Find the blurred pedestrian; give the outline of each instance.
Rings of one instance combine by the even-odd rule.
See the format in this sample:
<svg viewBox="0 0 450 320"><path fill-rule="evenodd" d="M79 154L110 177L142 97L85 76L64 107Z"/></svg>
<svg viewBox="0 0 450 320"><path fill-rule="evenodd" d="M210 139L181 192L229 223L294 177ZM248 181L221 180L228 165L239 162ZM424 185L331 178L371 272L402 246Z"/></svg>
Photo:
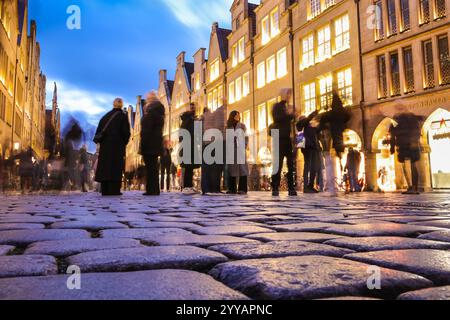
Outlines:
<svg viewBox="0 0 450 320"><path fill-rule="evenodd" d="M321 115L320 123L321 129L321 139L325 157L326 179L326 190L330 195L335 196L337 195L337 169L336 165L338 160L342 170L342 163L341 165L342 156L345 150L344 138L343 135L351 118L349 111L344 108L342 101L336 90L333 90L333 96L332 105L330 110Z"/></svg>
<svg viewBox="0 0 450 320"><path fill-rule="evenodd" d="M201 180L202 188L202 194L213 193L221 193L221 183L224 165L223 164L223 158L219 159L215 149L209 154L214 158L214 163L207 163L204 158L202 162L202 176ZM203 124L203 135L209 130L219 130L223 133L220 141L215 141L219 138L215 136L213 141L203 141L203 151L204 151L213 144L220 144L223 156L225 152L224 143L224 138L225 134L223 132L225 127L223 121L225 108L221 107L213 113L207 108L205 108L202 118Z"/></svg>
<svg viewBox="0 0 450 320"><path fill-rule="evenodd" d="M401 163L408 186L407 191L403 194L420 194L419 185L419 174L418 163L421 157L420 143L421 133L421 122L424 121L424 117L416 115L410 112L402 105L398 106L399 113L394 116L394 124L392 124L390 128L391 144L391 153L394 154L397 150L398 154L398 161ZM409 160L411 168L411 179L409 179L408 170L406 164L407 160Z"/></svg>
<svg viewBox="0 0 450 320"><path fill-rule="evenodd" d="M159 183L159 173L158 158L164 153L163 138L163 133L165 114L165 109L162 103L158 99L155 93L153 91L147 95L144 115L141 122L141 140L140 153L144 159L147 174L146 189L145 196L159 196L161 191Z"/></svg>
<svg viewBox="0 0 450 320"><path fill-rule="evenodd" d="M88 156L87 149L86 145L83 145L81 149L79 151L79 162L78 160L81 189L83 193L89 192L88 191L87 187L89 183L88 179L89 169L89 161Z"/></svg>
<svg viewBox="0 0 450 320"><path fill-rule="evenodd" d="M281 101L277 103L273 106L272 114L274 122L269 129L269 133L272 137L272 130L279 130L279 141L274 141L274 143L278 143L279 149L278 159L273 159L272 163L278 162L278 170L272 174L272 190L273 196L279 196L279 190L281 182L281 176L284 160L286 157L288 169L287 177L289 193L289 196L297 196L297 193L295 189L295 182L294 173L295 175L293 141L292 136L293 122L295 118L294 113L288 110L288 104L291 98L292 93L292 89L282 89L280 93Z"/></svg>
<svg viewBox="0 0 450 320"><path fill-rule="evenodd" d="M162 154L160 158L160 174L161 178L160 182L162 191L167 190L167 192L170 192L170 182L171 184L170 174L172 163L172 150L170 145L170 141L165 140L167 141L164 141L164 146Z"/></svg>
<svg viewBox="0 0 450 320"><path fill-rule="evenodd" d="M227 123L227 130L233 130L233 142L227 141L227 148L229 147L229 143L232 143L234 159L233 158L233 163L227 163L228 175L228 194L237 194L244 195L248 193L248 179L249 171L246 157L246 153L248 146L247 128L241 121L241 117L240 113L236 111L232 111L229 116ZM244 142L244 146L240 144Z"/></svg>
<svg viewBox="0 0 450 320"><path fill-rule="evenodd" d="M80 141L83 135L83 131L78 123L74 120L72 120L69 125L69 130L64 136L63 150L64 164L64 185L63 189L66 191L71 191L76 189L77 183L77 166L78 156L76 150L76 146Z"/></svg>
<svg viewBox="0 0 450 320"><path fill-rule="evenodd" d="M348 152L346 165L345 170L347 171L349 180L350 188L349 192L360 192L361 188L359 184L359 175L361 163L361 153L357 150L356 150L352 147L350 147Z"/></svg>
<svg viewBox="0 0 450 320"><path fill-rule="evenodd" d="M109 112L101 119L95 135L94 142L100 144L99 154L95 180L101 184L101 191L103 196L114 196L121 195L121 185L123 172L125 168L125 150L130 138L130 126L127 114L123 112L123 101L120 97L114 100L113 109Z"/></svg>
<svg viewBox="0 0 450 320"><path fill-rule="evenodd" d="M196 151L196 145L194 133L196 117L195 112L195 104L190 104L190 110L186 112L181 115L181 124L180 128L187 131L190 136L190 145L182 146L190 148L190 159L184 159L184 150L181 150L180 155L182 157L181 166L184 170L183 179L183 193L187 195L198 193L194 188L193 180L194 176L194 170L200 167L195 162L194 155ZM180 136L180 143L183 143L183 138L184 137Z"/></svg>
<svg viewBox="0 0 450 320"><path fill-rule="evenodd" d="M33 170L33 153L31 148L28 148L28 149L24 151L19 154L19 170L20 182L22 194L24 194L30 191L31 191L32 186Z"/></svg>
<svg viewBox="0 0 450 320"><path fill-rule="evenodd" d="M304 143L303 144L301 150L304 157L304 170L303 175L304 189L304 193L318 193L319 191L316 187L316 180L319 176L319 172L321 169L321 148L319 140L319 122L315 119L318 114L317 110L308 117L301 117L297 123L296 127L299 132L303 132Z"/></svg>

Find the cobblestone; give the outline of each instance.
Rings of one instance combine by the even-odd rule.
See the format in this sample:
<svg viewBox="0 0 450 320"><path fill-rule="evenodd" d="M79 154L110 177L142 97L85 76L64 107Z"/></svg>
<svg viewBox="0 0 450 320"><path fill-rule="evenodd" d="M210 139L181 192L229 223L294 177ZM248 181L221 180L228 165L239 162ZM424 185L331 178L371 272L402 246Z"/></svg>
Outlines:
<svg viewBox="0 0 450 320"><path fill-rule="evenodd" d="M147 198L136 192L126 192L123 197L103 198L96 194L79 194L24 196L0 195L0 299L245 299L249 298L358 300L363 299L449 299L450 269L450 202L446 193L424 194L418 197L395 194L356 194L324 199L322 195L300 195L295 199L284 194L275 199L268 193L251 193L247 196L185 196L178 193L162 194L160 198ZM81 268L83 290L68 290L66 268L72 264ZM369 290L367 284L370 274L367 270L375 266L381 267L381 290Z"/></svg>

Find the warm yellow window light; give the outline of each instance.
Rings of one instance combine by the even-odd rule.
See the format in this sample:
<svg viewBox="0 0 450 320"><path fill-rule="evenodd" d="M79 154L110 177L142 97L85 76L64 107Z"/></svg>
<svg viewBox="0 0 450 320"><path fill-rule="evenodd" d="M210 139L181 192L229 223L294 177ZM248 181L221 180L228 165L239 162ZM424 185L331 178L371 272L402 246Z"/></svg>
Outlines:
<svg viewBox="0 0 450 320"><path fill-rule="evenodd" d="M271 38L275 37L276 36L280 33L279 20L279 11L278 7L272 11L270 15L271 36Z"/></svg>
<svg viewBox="0 0 450 320"><path fill-rule="evenodd" d="M269 17L266 17L262 19L261 24L262 44L264 45L267 44L270 40L270 22Z"/></svg>
<svg viewBox="0 0 450 320"><path fill-rule="evenodd" d="M247 130L247 132L250 132L251 130L251 114L250 110L247 110L243 112L242 117L242 123L246 126Z"/></svg>
<svg viewBox="0 0 450 320"><path fill-rule="evenodd" d="M332 97L332 87L333 79L331 74L330 74L323 77L319 80L320 96L320 105L322 109L326 109L330 107L331 107Z"/></svg>
<svg viewBox="0 0 450 320"><path fill-rule="evenodd" d="M277 54L277 76L279 79L283 77L288 74L287 65L287 52L286 48L282 48L284 49L279 50Z"/></svg>
<svg viewBox="0 0 450 320"><path fill-rule="evenodd" d="M349 18L348 14L345 15L335 20L334 26L335 32L335 52L333 53L338 53L347 49L350 48L350 27Z"/></svg>
<svg viewBox="0 0 450 320"><path fill-rule="evenodd" d="M245 97L249 95L250 91L250 76L249 72L248 72L244 74L242 79L243 83L243 88L242 93L243 97Z"/></svg>
<svg viewBox="0 0 450 320"><path fill-rule="evenodd" d="M317 62L319 62L323 61L327 59L331 56L331 34L330 25L327 25L318 30L317 35Z"/></svg>
<svg viewBox="0 0 450 320"><path fill-rule="evenodd" d="M238 62L240 63L244 61L245 59L245 40L243 36L238 42L237 49L238 47Z"/></svg>
<svg viewBox="0 0 450 320"><path fill-rule="evenodd" d="M217 79L219 76L220 71L219 70L220 66L219 63L219 59L217 59L211 64L210 69L210 82L211 82Z"/></svg>
<svg viewBox="0 0 450 320"><path fill-rule="evenodd" d="M273 82L276 78L276 61L275 54L267 59L267 71L266 69L267 77L267 83L269 83Z"/></svg>
<svg viewBox="0 0 450 320"><path fill-rule="evenodd" d="M347 69L337 72L337 78L338 90L344 105L348 106L353 104L352 93L353 95L352 86L352 73L351 68L347 68Z"/></svg>
<svg viewBox="0 0 450 320"><path fill-rule="evenodd" d="M258 106L258 130L261 131L267 128L267 117L266 104L264 103Z"/></svg>
<svg viewBox="0 0 450 320"><path fill-rule="evenodd" d="M260 88L264 87L266 83L265 66L265 62L261 62L257 67L257 87Z"/></svg>
<svg viewBox="0 0 450 320"><path fill-rule="evenodd" d="M307 36L302 40L302 58L301 69L304 69L314 64L314 36L315 35L311 34Z"/></svg>
<svg viewBox="0 0 450 320"><path fill-rule="evenodd" d="M316 101L316 87L315 82L311 82L311 83L304 85L303 88L304 109L304 112L306 116L310 115L312 113L317 110Z"/></svg>
<svg viewBox="0 0 450 320"><path fill-rule="evenodd" d="M235 101L235 82L231 82L229 85L229 89L228 93L229 99L228 99L230 104L234 103Z"/></svg>

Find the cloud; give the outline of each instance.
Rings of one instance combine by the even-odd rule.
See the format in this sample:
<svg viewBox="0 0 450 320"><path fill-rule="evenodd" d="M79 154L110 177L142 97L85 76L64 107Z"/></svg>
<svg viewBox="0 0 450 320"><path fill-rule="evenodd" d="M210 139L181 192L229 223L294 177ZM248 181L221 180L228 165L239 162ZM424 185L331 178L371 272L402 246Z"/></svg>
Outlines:
<svg viewBox="0 0 450 320"><path fill-rule="evenodd" d="M230 16L229 8L231 7L233 0L161 0L170 10L178 21L188 27L194 29L202 29L209 28L213 22L217 21L229 24Z"/></svg>
<svg viewBox="0 0 450 320"><path fill-rule="evenodd" d="M101 116L106 111L111 109L113 101L116 97L115 95L107 93L85 90L63 80L51 80L47 81L47 106L51 108L51 100L53 96L54 82L56 82L58 87L58 104L61 112L75 113L79 112L84 113L92 124L96 123ZM125 103L125 106L129 105L131 103Z"/></svg>

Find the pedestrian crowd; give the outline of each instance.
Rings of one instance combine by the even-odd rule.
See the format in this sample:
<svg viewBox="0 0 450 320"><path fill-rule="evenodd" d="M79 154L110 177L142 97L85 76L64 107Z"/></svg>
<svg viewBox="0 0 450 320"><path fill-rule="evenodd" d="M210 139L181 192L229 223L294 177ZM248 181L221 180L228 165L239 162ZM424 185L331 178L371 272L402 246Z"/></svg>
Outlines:
<svg viewBox="0 0 450 320"><path fill-rule="evenodd" d="M249 132L238 111L233 111L228 115L225 126L221 119L225 119L224 107L213 113L207 107L199 117L194 104L180 116L180 127L188 136L180 134L179 144L183 146L177 155L181 160L176 163L172 143L164 139L165 107L158 99L155 92L150 92L146 98L141 124L139 153L143 160L143 166L137 169L136 176L145 186L145 196L158 196L163 190L170 191L178 185L184 194L212 194L223 193L244 195L248 193L250 178L256 174L248 169ZM273 168L269 186L273 196L279 196L284 176L289 196L297 196L296 173L296 162L299 151L303 157L303 192L309 194L324 192L335 196L341 188L348 192L361 192L364 188L364 175L362 171L362 154L355 145L345 145L344 134L351 120L351 113L345 108L337 91L333 91L331 107L323 112L316 111L307 116L295 117L294 107L289 104L293 92L289 89L282 89L280 93L280 101L272 106L272 122L268 131L272 139L272 146L277 145L277 152L271 152ZM59 172L60 189L68 191L79 190L86 192L94 188L92 179L98 183L98 190L105 196L120 196L122 187L128 188L133 178L124 172L126 151L131 135L130 125L121 97L113 102L113 108L100 120L94 139L98 149L94 157L90 155L85 144L78 148L84 134L78 123L73 121L64 135L61 161L51 163L47 160L37 161L31 149L17 155L14 159L18 165L21 192L44 189L50 182L50 168ZM400 108L400 113L394 117L387 143L391 145L391 154L397 153L399 161L403 166L408 186L407 194L419 194L419 172L416 164L420 159L420 118ZM216 137L208 141L195 141L196 123L200 123L204 134L212 129L221 131L220 140ZM4 189L5 173L11 164L3 159L0 163L0 184ZM194 178L198 168L202 172L198 192L195 187ZM212 150L212 161L204 159L203 153ZM227 161L220 161L219 153L230 153L233 157L221 156ZM411 164L411 178L408 178L407 162ZM195 157L200 154L200 162Z"/></svg>

